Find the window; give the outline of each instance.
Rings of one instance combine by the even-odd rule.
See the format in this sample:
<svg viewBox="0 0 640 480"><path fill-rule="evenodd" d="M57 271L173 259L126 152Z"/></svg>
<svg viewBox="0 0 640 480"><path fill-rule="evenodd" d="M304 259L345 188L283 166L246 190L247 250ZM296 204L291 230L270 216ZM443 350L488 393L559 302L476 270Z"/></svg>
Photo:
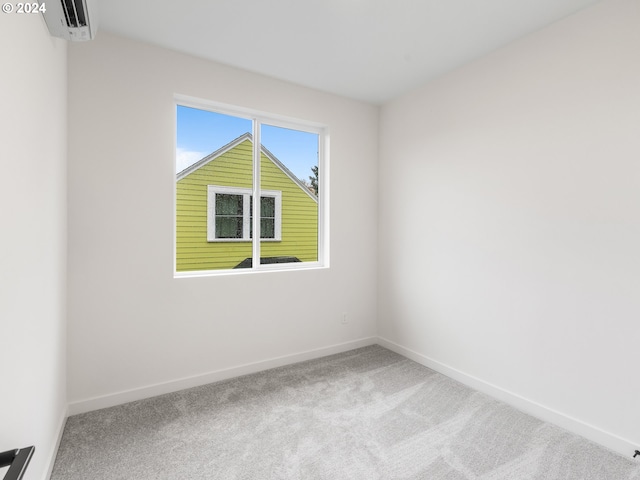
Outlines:
<svg viewBox="0 0 640 480"><path fill-rule="evenodd" d="M176 151L175 242L175 276L230 271L237 268L256 270L313 268L327 265L327 210L326 145L328 141L325 126L273 117L262 113L209 104L180 96L176 102L177 136Z"/></svg>
<svg viewBox="0 0 640 480"><path fill-rule="evenodd" d="M221 241L252 241L253 210L253 199L251 190L238 188L208 185L208 197L207 238L209 242ZM261 214L260 223L261 239L281 241L281 192L262 190L261 195L260 210Z"/></svg>

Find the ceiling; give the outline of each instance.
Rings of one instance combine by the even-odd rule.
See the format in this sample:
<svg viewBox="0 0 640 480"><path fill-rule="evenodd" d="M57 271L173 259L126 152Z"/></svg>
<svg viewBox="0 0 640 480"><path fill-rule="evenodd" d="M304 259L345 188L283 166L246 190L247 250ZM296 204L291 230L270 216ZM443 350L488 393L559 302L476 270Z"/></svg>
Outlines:
<svg viewBox="0 0 640 480"><path fill-rule="evenodd" d="M380 104L413 88L592 4L599 0L180 0L98 0L99 29L324 91L376 104Z"/></svg>

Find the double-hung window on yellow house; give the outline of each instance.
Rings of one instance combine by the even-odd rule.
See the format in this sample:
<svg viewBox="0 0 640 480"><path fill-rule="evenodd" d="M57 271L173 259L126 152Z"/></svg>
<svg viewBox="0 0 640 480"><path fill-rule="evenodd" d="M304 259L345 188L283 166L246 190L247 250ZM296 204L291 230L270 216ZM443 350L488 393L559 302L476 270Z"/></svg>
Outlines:
<svg viewBox="0 0 640 480"><path fill-rule="evenodd" d="M325 223L327 216L326 146L328 142L325 127L227 107L215 106L185 98L178 98L176 107L177 129L176 167L175 268L177 276L234 271L327 267L327 247Z"/></svg>
<svg viewBox="0 0 640 480"><path fill-rule="evenodd" d="M216 185L208 185L208 193L207 238L209 242L220 241L248 241L252 240L253 206L253 198L251 189L224 187ZM268 240L281 241L282 191L260 190L260 231L262 240Z"/></svg>

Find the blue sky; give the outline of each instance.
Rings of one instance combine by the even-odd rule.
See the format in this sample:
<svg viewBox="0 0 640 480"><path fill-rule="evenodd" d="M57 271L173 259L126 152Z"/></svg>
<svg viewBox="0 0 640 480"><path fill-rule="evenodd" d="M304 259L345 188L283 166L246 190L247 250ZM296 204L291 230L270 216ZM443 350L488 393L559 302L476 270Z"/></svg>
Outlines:
<svg viewBox="0 0 640 480"><path fill-rule="evenodd" d="M177 137L176 172L180 171L233 140L243 134L252 130L252 124L250 120L183 106L177 106ZM312 174L311 167L317 165L318 153L318 135L310 133L282 128L263 124L261 134L262 144L269 150L290 170L301 180L308 181L308 177Z"/></svg>

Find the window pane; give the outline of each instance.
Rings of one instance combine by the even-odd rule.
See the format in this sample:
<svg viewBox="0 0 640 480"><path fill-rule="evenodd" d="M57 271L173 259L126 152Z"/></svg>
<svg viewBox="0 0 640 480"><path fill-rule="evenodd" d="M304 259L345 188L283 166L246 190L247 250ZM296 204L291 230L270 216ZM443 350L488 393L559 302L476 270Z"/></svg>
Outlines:
<svg viewBox="0 0 640 480"><path fill-rule="evenodd" d="M234 215L242 217L243 209L243 199L242 195L222 194L216 194L216 216L225 215Z"/></svg>
<svg viewBox="0 0 640 480"><path fill-rule="evenodd" d="M242 234L243 224L242 217L217 217L215 223L216 221L216 238L225 239L235 239L242 238Z"/></svg>
<svg viewBox="0 0 640 480"><path fill-rule="evenodd" d="M220 239L225 238L233 238L237 239L243 237L243 195L221 194L216 194L215 206L216 228L216 238Z"/></svg>
<svg viewBox="0 0 640 480"><path fill-rule="evenodd" d="M261 238L265 239L275 239L275 221L276 199L273 197L261 197ZM250 219L252 223L253 217L252 211L254 206L250 203ZM253 238L253 225L251 222L250 231L250 237ZM250 202L252 202L252 196L250 196Z"/></svg>
<svg viewBox="0 0 640 480"><path fill-rule="evenodd" d="M243 192L250 192L253 183L252 120L184 106L177 106L176 194L176 271L187 271L231 269L252 255L251 241L237 241L248 237L248 222L243 217Z"/></svg>
<svg viewBox="0 0 640 480"><path fill-rule="evenodd" d="M275 230L275 219L269 219L261 218L261 238L274 238Z"/></svg>
<svg viewBox="0 0 640 480"><path fill-rule="evenodd" d="M275 198L271 197L261 197L261 219L267 218L275 218Z"/></svg>
<svg viewBox="0 0 640 480"><path fill-rule="evenodd" d="M279 238L279 242L261 242L261 263L316 262L318 258L318 165L319 135L312 133L261 124L261 138L264 149L261 156L260 175L261 190L282 192L280 199L266 196L261 202L261 237Z"/></svg>

